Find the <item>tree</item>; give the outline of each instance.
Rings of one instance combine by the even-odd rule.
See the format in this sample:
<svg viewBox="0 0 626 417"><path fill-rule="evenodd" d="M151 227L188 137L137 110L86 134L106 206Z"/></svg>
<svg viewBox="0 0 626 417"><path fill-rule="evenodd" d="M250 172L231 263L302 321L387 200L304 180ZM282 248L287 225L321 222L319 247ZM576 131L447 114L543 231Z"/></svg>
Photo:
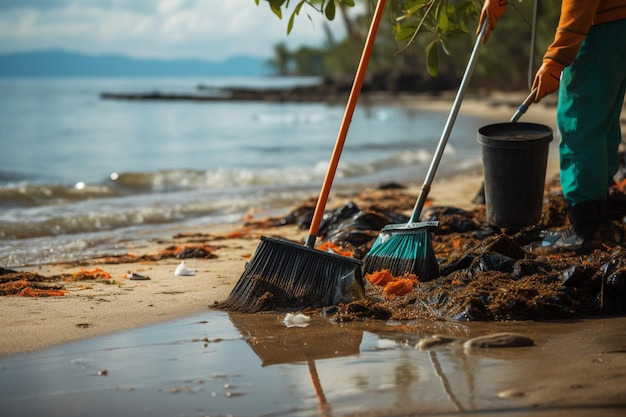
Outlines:
<svg viewBox="0 0 626 417"><path fill-rule="evenodd" d="M446 54L450 54L450 40L458 34L469 33L468 23L477 16L480 10L480 3L476 0L390 0L391 17L396 22L393 26L393 32L397 41L406 41L405 49L413 44L418 34L430 34L432 39L426 47L426 62L429 73L434 76L438 73L438 48L442 48ZM291 32L296 18L306 5L305 14L310 10L323 14L330 20L335 20L337 5L343 13L344 19L349 37L354 37L354 30L350 21L346 17L345 8L355 6L354 0L299 0L291 13L287 27L287 33ZM283 9L289 8L290 0L265 0L275 15L282 19L283 15ZM254 0L258 6L260 0Z"/></svg>
<svg viewBox="0 0 626 417"><path fill-rule="evenodd" d="M417 71L416 66L423 67L432 78L442 73L449 77L459 76L464 68L475 38L476 27L482 4L480 0L387 0L386 20L381 24L374 53L370 65L373 71L390 71L392 67L397 72ZM536 65L529 71L534 72L540 63L540 58L553 38L560 10L560 2L546 1L538 3L538 17L536 27L536 45L534 51L530 52L531 24L535 0L509 0L508 10L498 23L497 35L483 48L473 77L476 84L501 89L523 89L527 84L530 56ZM326 74L353 74L356 66L356 59L351 59L350 51L358 51L362 45L370 22L376 0L362 0L367 6L363 15L350 17L346 11L356 6L354 0L264 0L278 18L282 18L291 4L296 4L289 16L287 35L291 32L298 16L311 13L322 13L328 20L334 20L337 10L342 14L349 38L341 42L331 41L326 48L324 62ZM261 0L255 0L258 6Z"/></svg>
<svg viewBox="0 0 626 417"><path fill-rule="evenodd" d="M285 76L290 74L290 53L285 43L279 43L274 46L274 58L268 62L277 72L277 75Z"/></svg>

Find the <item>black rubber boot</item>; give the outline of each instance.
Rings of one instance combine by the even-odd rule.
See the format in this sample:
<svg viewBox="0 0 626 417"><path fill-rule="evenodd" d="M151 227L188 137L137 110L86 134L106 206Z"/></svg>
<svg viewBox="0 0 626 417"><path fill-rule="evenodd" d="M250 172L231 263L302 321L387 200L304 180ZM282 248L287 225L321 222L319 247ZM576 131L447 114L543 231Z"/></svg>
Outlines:
<svg viewBox="0 0 626 417"><path fill-rule="evenodd" d="M584 253L588 253L598 249L605 250L622 244L624 239L622 235L618 229L614 228L611 221L607 202L603 201L592 201L578 204L569 208L569 217L571 225L576 234L582 239L582 245L579 252Z"/></svg>
<svg viewBox="0 0 626 417"><path fill-rule="evenodd" d="M596 238L600 227L605 226L608 221L608 214L606 202L602 201L590 201L577 204L568 208L570 222L576 234L585 240L590 240Z"/></svg>

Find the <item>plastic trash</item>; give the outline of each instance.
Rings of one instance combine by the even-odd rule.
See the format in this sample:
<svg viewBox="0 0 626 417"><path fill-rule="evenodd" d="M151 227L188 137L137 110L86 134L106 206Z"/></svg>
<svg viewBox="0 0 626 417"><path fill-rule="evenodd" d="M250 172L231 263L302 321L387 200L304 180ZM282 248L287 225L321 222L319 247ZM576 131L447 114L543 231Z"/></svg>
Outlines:
<svg viewBox="0 0 626 417"><path fill-rule="evenodd" d="M196 272L195 270L187 267L186 266L182 260L181 262L176 268L174 272L175 277L176 276L193 276L197 273Z"/></svg>
<svg viewBox="0 0 626 417"><path fill-rule="evenodd" d="M288 313L284 318L283 323L288 327L307 327L310 323L310 317L300 313L296 314L292 313Z"/></svg>

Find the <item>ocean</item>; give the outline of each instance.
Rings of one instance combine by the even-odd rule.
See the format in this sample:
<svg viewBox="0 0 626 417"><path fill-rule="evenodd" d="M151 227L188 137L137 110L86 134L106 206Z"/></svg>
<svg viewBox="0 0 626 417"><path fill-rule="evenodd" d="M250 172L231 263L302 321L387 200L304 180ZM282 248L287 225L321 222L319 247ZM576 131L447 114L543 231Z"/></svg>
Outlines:
<svg viewBox="0 0 626 417"><path fill-rule="evenodd" d="M0 78L0 266L11 268L125 253L128 247L175 230L208 224L236 223L247 213L284 214L298 202L319 194L345 109L345 104L214 101L129 101L101 99L102 92L129 93L197 93L200 85L208 89L228 86L270 88L317 82L315 78L212 78ZM371 105L362 99L356 107L332 191L353 192L388 182L416 184L422 183L449 114L390 105ZM486 121L458 116L436 176L440 177L474 169L482 164L476 132Z"/></svg>

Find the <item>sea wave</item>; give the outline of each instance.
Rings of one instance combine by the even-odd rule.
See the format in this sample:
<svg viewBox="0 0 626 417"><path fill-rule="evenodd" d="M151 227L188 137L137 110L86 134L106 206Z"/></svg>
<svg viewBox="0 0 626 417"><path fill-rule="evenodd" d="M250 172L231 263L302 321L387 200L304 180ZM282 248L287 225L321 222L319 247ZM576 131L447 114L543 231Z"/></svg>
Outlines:
<svg viewBox="0 0 626 417"><path fill-rule="evenodd" d="M0 187L0 240L9 240L110 231L131 227L142 227L181 222L206 217L209 222L220 216L241 216L253 207L268 210L280 207L288 207L313 195L318 191L328 168L328 161L321 161L313 166L269 169L258 171L225 169L205 170L163 170L152 172L128 172L115 174L98 184L41 184L34 182L21 182ZM353 189L388 181L418 180L420 175L424 174L432 156L431 151L417 150L397 153L370 161L342 161L336 174L335 189L342 184ZM457 158L453 146L446 149L446 155L455 161L447 170L466 170L477 164L477 160L465 160Z"/></svg>
<svg viewBox="0 0 626 417"><path fill-rule="evenodd" d="M46 205L58 205L95 198L105 198L116 197L122 195L121 191L112 187L104 185L87 185L80 183L71 185L63 184L43 184L26 182L15 184L9 184L4 186L0 186L0 208L23 207L34 207Z"/></svg>
<svg viewBox="0 0 626 417"><path fill-rule="evenodd" d="M235 193L231 191L214 193L201 191L196 191L159 194L131 195L106 201L90 200L65 205L4 210L0 215L0 240L20 239L90 233L117 230L132 227L142 227L166 224L180 223L194 219L206 218L208 222L217 223L227 218L233 219L240 218L251 209L260 210L269 210L278 206L284 206L305 195L306 191L298 190L277 190L272 192L248 189Z"/></svg>
<svg viewBox="0 0 626 417"><path fill-rule="evenodd" d="M321 183L328 167L328 161L320 161L312 166L297 166L259 170L219 168L210 170L173 169L148 172L128 172L112 173L110 177L94 184L82 182L67 184L60 183L44 184L32 181L23 181L0 186L0 208L6 209L64 205L84 201L99 200L124 197L135 194L167 193L191 190L214 190L255 187L260 188L278 186L307 186ZM362 176L369 177L399 167L415 167L424 166L432 157L432 153L424 150L398 152L382 158L370 160L347 160L340 163L336 174L337 178L358 178ZM454 151L451 146L445 153L453 155Z"/></svg>
<svg viewBox="0 0 626 417"><path fill-rule="evenodd" d="M110 211L94 210L87 212L82 212L75 210L48 212L37 217L35 212L33 218L24 218L21 222L15 215L11 221L0 220L0 239L19 239L46 236L53 236L111 230L137 225L151 225L167 223L185 218L208 214L218 209L209 203L189 204L182 205L170 203L158 206L146 206L121 208L117 207Z"/></svg>

